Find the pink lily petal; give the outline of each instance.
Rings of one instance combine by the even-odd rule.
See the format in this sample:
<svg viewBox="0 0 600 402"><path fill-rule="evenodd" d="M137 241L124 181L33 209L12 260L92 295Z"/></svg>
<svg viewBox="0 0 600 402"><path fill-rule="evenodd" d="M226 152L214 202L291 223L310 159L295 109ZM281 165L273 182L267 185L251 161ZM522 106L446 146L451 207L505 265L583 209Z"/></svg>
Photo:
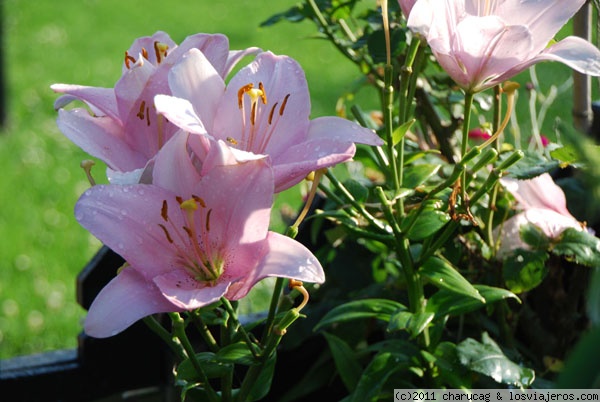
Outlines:
<svg viewBox="0 0 600 402"><path fill-rule="evenodd" d="M533 32L535 32L533 48L536 53L544 49L557 32L561 29L565 22L572 18L585 2L585 0L559 0L545 1L529 0L525 1L515 0L507 0L498 4L495 13L514 25L525 25Z"/></svg>
<svg viewBox="0 0 600 402"><path fill-rule="evenodd" d="M107 285L103 288L92 304L85 320L84 327L86 334L98 338L104 338L116 335L140 319L156 313L183 311L162 296L159 290L153 283L146 280L139 272L132 268L126 268Z"/></svg>
<svg viewBox="0 0 600 402"><path fill-rule="evenodd" d="M548 238L553 239L560 235L566 228L573 228L577 230L583 230L581 224L573 218L561 214L551 209L539 208L531 208L508 219L501 228L500 236L501 234L500 246L496 254L496 258L502 258L518 249L529 249L530 247L520 238L520 229L522 225L528 224L532 224L538 227Z"/></svg>
<svg viewBox="0 0 600 402"><path fill-rule="evenodd" d="M205 135L207 134L205 126L196 114L193 106L188 100L166 95L158 95L154 97L154 102L157 112L163 115L171 122L187 132L196 134Z"/></svg>
<svg viewBox="0 0 600 402"><path fill-rule="evenodd" d="M410 14L412 9L417 0L398 0L398 2L401 8L403 13L407 19Z"/></svg>
<svg viewBox="0 0 600 402"><path fill-rule="evenodd" d="M212 127L214 118L221 96L225 90L225 82L205 55L196 49L192 49L184 55L180 63L173 67L169 74L169 85L174 96L188 100L195 107L194 111L206 127Z"/></svg>
<svg viewBox="0 0 600 402"><path fill-rule="evenodd" d="M234 50L229 52L229 56L224 70L221 75L221 76L225 77L229 75L235 66L239 61L245 57L259 54L262 50L256 47L252 47L242 50Z"/></svg>
<svg viewBox="0 0 600 402"><path fill-rule="evenodd" d="M519 203L520 209L542 208L549 209L568 217L574 219L568 210L566 204L566 198L562 189L556 184L548 173L545 173L529 180L519 180L508 178L501 179L501 182Z"/></svg>
<svg viewBox="0 0 600 402"><path fill-rule="evenodd" d="M581 73L596 76L600 76L600 50L590 43L583 39L575 36L570 36L549 47L535 57L517 67L512 71L522 71L534 64L544 61L553 61L560 62Z"/></svg>
<svg viewBox="0 0 600 402"><path fill-rule="evenodd" d="M93 234L104 244L120 255L133 266L143 267L145 275L149 278L162 273L171 266L173 260L172 253L172 247L167 240L164 233L158 224L163 222L161 215L163 200L175 202L175 195L160 188L152 185L126 185L122 186L104 185L97 185L86 191L80 198L75 207L75 216L79 223ZM178 214L173 214L172 220L180 227L184 224Z"/></svg>
<svg viewBox="0 0 600 402"><path fill-rule="evenodd" d="M384 142L373 130L363 127L355 123L343 118L331 116L321 117L311 120L307 136L307 140L317 140L321 139L345 142L350 142L376 146L382 146Z"/></svg>
<svg viewBox="0 0 600 402"><path fill-rule="evenodd" d="M108 116L118 120L119 118L114 90L113 88L102 88L76 85L62 84L52 84L51 89L56 92L67 94L58 98L55 102L54 107L57 110L63 108L68 104L75 100L82 100L88 105L95 115L100 116Z"/></svg>
<svg viewBox="0 0 600 402"><path fill-rule="evenodd" d="M180 131L165 144L155 159L152 182L160 187L164 188L187 199L191 197L190 188L190 183L198 183L201 179L201 177L189 156L188 157L187 145L190 134Z"/></svg>
<svg viewBox="0 0 600 402"><path fill-rule="evenodd" d="M219 139L225 140L229 137L238 142L242 149L256 153L277 154L292 144L300 142L308 126L310 109L310 100L305 77L302 70L296 61L283 56L277 56L269 52L265 52L258 55L251 64L241 69L230 81L219 105L212 130L210 134ZM267 104L258 103L258 114L255 125L250 124L250 100L248 96L243 97L245 116L246 122L238 104L238 93L241 88L249 84L259 87L259 83L263 84L266 94ZM271 120L272 124L267 123L274 107L275 109ZM252 136L251 132L257 133L256 138ZM285 100L285 109L281 109Z"/></svg>
<svg viewBox="0 0 600 402"><path fill-rule="evenodd" d="M118 166L126 170L132 170L143 166L145 162L145 157L135 150L134 150L123 140L122 135L121 127L113 120L108 117L96 117L90 116L87 110L81 109L75 109L68 111L61 109L58 113L57 125L64 135L89 154L102 160L110 167L116 168Z"/></svg>
<svg viewBox="0 0 600 402"><path fill-rule="evenodd" d="M590 44L582 44L583 40L574 41L568 40L564 45L557 44L545 50L548 43L558 31L574 14L583 4L585 0L508 0L491 2L460 0L455 1L419 0L413 5L408 22L409 27L423 36L428 42L439 63L454 80L465 90L473 93L481 91L510 78L533 64L545 60L561 61L577 71L592 75L600 75L599 56Z"/></svg>
<svg viewBox="0 0 600 402"><path fill-rule="evenodd" d="M178 269L154 278L153 281L167 300L182 310L193 310L208 305L217 301L227 292L230 282L221 277L216 284L211 284L199 281L190 276L190 274L182 269Z"/></svg>
<svg viewBox="0 0 600 402"><path fill-rule="evenodd" d="M217 166L204 176L201 183L193 190L198 195L203 198L207 205L213 208L211 220L220 224L211 228L211 235L218 239L225 248L230 249L234 243L252 243L265 238L270 218L270 211L273 200L273 174L266 159L262 159L231 166ZM243 198L239 196L231 197L232 192L236 194L244 194Z"/></svg>
<svg viewBox="0 0 600 402"><path fill-rule="evenodd" d="M245 296L254 285L259 281L267 277L281 277L315 283L323 283L325 279L324 273L320 263L310 251L300 243L288 237L270 231L267 238L268 242L268 248L258 266L254 269L253 274L231 285L226 295L229 300L237 300Z"/></svg>
<svg viewBox="0 0 600 402"><path fill-rule="evenodd" d="M349 142L343 142L332 140L320 139L322 140L311 140L291 147L280 155L273 161L274 165L275 184L276 182L275 193L280 192L293 186L301 182L307 176L307 172L312 172L322 168L330 167L349 160L354 156L356 149L355 143Z"/></svg>

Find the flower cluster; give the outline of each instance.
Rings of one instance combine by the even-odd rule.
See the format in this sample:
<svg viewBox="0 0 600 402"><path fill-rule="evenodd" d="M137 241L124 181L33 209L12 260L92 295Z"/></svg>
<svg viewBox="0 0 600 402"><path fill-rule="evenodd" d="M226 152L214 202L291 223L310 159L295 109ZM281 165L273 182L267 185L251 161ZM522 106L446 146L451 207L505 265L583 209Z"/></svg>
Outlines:
<svg viewBox="0 0 600 402"><path fill-rule="evenodd" d="M155 313L189 311L214 303L224 297L229 300L239 300L261 279L274 276L316 283L325 281L323 269L314 255L296 240L268 230L274 194L301 182L309 173L352 159L356 142L377 145L382 142L374 132L339 117L326 117L310 120L310 98L304 74L295 60L253 48L231 52L225 36L200 34L189 37L178 47L165 33L159 32L152 36L138 39L125 54L123 74L113 89L57 84L51 87L64 95L55 102L59 110L58 125L62 132L87 152L107 163L110 185L95 185L82 195L75 208L76 218L83 226L126 260L126 266L101 292L92 305L85 323L85 330L90 336L105 337L118 333L139 319ZM233 67L243 56L253 55L255 59L224 83ZM73 100L84 101L88 107L64 109Z"/></svg>

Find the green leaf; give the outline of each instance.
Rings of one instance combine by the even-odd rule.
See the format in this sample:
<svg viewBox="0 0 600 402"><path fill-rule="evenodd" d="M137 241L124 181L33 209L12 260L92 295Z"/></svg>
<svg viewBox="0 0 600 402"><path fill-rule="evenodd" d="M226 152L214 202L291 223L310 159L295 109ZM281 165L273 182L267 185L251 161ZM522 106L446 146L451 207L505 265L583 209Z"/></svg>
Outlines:
<svg viewBox="0 0 600 402"><path fill-rule="evenodd" d="M546 276L548 270L545 264L549 256L546 251L537 251L517 250L515 253L505 258L503 262L503 276L507 287L516 294L530 290L538 286Z"/></svg>
<svg viewBox="0 0 600 402"><path fill-rule="evenodd" d="M290 22L300 22L306 18L306 13L305 13L302 5L297 5L283 12L275 14L270 17L266 20L261 23L259 27L266 27L271 26L283 20Z"/></svg>
<svg viewBox="0 0 600 402"><path fill-rule="evenodd" d="M451 219L448 214L440 209L441 200L428 200L422 209L415 209L408 214L407 218L402 221L401 229L410 240L421 240L434 234L441 228ZM418 214L415 222L408 231L407 225L411 222L414 215Z"/></svg>
<svg viewBox="0 0 600 402"><path fill-rule="evenodd" d="M542 229L535 225L530 223L527 223L520 226L519 230L519 234L522 240L527 244L537 250L548 250L549 240Z"/></svg>
<svg viewBox="0 0 600 402"><path fill-rule="evenodd" d="M358 202L363 202L367 200L369 192L368 188L356 180L352 179L348 179L343 182L343 184L346 188Z"/></svg>
<svg viewBox="0 0 600 402"><path fill-rule="evenodd" d="M352 301L338 306L327 313L315 327L313 331L317 331L328 325L335 323L349 321L359 319L376 319L389 322L391 315L398 310L407 310L406 306L394 301L386 299L365 299Z"/></svg>
<svg viewBox="0 0 600 402"><path fill-rule="evenodd" d="M376 401L383 386L390 377L397 371L403 368L403 364L399 364L400 358L389 352L380 352L374 356L370 363L365 369L356 387L355 392L351 395L350 402L357 402Z"/></svg>
<svg viewBox="0 0 600 402"><path fill-rule="evenodd" d="M515 363L506 357L498 345L484 332L482 335L482 342L469 338L458 344L456 350L461 364L473 371L483 374L490 377L499 383L520 387L525 387L531 385L535 377L534 371L528 368L523 367Z"/></svg>
<svg viewBox="0 0 600 402"><path fill-rule="evenodd" d="M559 167L559 162L554 160L548 160L544 158L537 152L525 152L525 157L515 164L510 167L507 171L514 177L518 179L530 179Z"/></svg>
<svg viewBox="0 0 600 402"><path fill-rule="evenodd" d="M405 165L409 165L413 162L422 158L429 154L433 154L438 155L442 153L437 149L430 149L428 150L422 150L414 152L405 152L404 163Z"/></svg>
<svg viewBox="0 0 600 402"><path fill-rule="evenodd" d="M416 164L418 165L406 166L404 172L404 176L402 185L404 189L405 188L413 189L424 183L440 169L441 165L425 164Z"/></svg>
<svg viewBox="0 0 600 402"><path fill-rule="evenodd" d="M436 319L449 315L451 316L465 314L479 309L494 302L510 298L519 299L515 294L508 290L501 288L490 287L485 285L473 285L474 287L485 300L485 303L477 299L444 289L438 291L428 299L425 311L434 313Z"/></svg>
<svg viewBox="0 0 600 402"><path fill-rule="evenodd" d="M405 330L414 338L420 334L434 318L434 313L428 312L413 313L408 311L398 311L393 314L389 322L388 331L392 332L401 330Z"/></svg>
<svg viewBox="0 0 600 402"><path fill-rule="evenodd" d="M370 34L367 39L367 45L369 53L375 63L382 63L386 62L386 56L385 35L383 30L377 30ZM394 30L391 34L390 41L391 55L394 57L400 55L406 46L406 36L403 30Z"/></svg>
<svg viewBox="0 0 600 402"><path fill-rule="evenodd" d="M238 342L226 346L220 349L215 356L215 360L222 363L227 363L249 365L256 363L254 357L245 342Z"/></svg>
<svg viewBox="0 0 600 402"><path fill-rule="evenodd" d="M437 367L439 380L455 389L472 388L470 377L466 368L460 364L455 344L447 341L438 343L434 353L436 359L435 364Z"/></svg>
<svg viewBox="0 0 600 402"><path fill-rule="evenodd" d="M568 228L556 239L551 250L553 254L559 255L571 259L580 264L592 267L600 267L600 239L584 230L580 231L573 228Z"/></svg>
<svg viewBox="0 0 600 402"><path fill-rule="evenodd" d="M362 368L357 359L355 353L345 341L331 334L324 332L323 334L329 346L338 372L344 384L350 393L355 389L362 372Z"/></svg>
<svg viewBox="0 0 600 402"><path fill-rule="evenodd" d="M447 261L435 256L427 259L419 270L420 275L428 279L430 283L439 288L443 289L479 300L481 303L485 303L485 299L481 296L475 287L465 278Z"/></svg>
<svg viewBox="0 0 600 402"><path fill-rule="evenodd" d="M415 121L415 119L411 119L395 129L392 134L392 141L394 146L398 144L406 134L410 128L411 128Z"/></svg>
<svg viewBox="0 0 600 402"><path fill-rule="evenodd" d="M202 369L208 378L217 378L228 373L231 369L231 365L216 360L216 355L211 352L202 352L195 355L198 360ZM188 358L179 364L177 368L177 373L176 377L178 381L193 382L197 382L201 381L201 377L196 370L194 366Z"/></svg>
<svg viewBox="0 0 600 402"><path fill-rule="evenodd" d="M573 164L580 160L581 158L574 146L570 145L567 145L550 151L550 155L551 157L560 161L562 165L568 165Z"/></svg>
<svg viewBox="0 0 600 402"><path fill-rule="evenodd" d="M269 359L264 366L248 395L246 401L257 401L262 399L269 393L274 373L276 358L276 353L273 353Z"/></svg>

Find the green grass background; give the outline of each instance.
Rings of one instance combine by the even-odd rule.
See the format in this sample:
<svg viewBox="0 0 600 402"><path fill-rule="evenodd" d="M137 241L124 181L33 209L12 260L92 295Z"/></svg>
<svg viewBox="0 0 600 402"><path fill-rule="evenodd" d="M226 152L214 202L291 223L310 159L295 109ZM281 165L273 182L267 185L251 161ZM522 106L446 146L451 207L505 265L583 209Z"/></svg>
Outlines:
<svg viewBox="0 0 600 402"><path fill-rule="evenodd" d="M351 87L358 74L356 68L348 62L327 41L308 39L316 30L308 21L298 24L282 23L270 28L259 28L260 21L295 4L297 0L197 0L193 1L121 0L4 0L3 38L4 72L6 79L7 123L0 136L0 327L0 358L27 354L75 346L85 312L75 303L75 280L78 273L101 245L75 222L72 212L76 199L89 186L78 164L88 156L63 137L56 128L53 103L57 96L48 87L54 82L112 87L120 75L124 52L136 37L150 35L158 30L167 31L176 42L196 32L223 33L229 37L232 50L254 45L296 58L304 67L311 91L313 117L334 114L337 97ZM104 169L99 165L95 170L96 179L103 179ZM568 70L559 67L560 74L568 76ZM373 95L368 104L377 104Z"/></svg>

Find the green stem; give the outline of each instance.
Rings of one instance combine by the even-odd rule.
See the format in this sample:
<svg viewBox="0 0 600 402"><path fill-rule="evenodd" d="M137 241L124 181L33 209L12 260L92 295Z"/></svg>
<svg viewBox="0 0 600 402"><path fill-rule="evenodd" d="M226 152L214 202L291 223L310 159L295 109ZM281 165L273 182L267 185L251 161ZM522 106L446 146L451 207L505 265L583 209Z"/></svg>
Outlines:
<svg viewBox="0 0 600 402"><path fill-rule="evenodd" d="M402 169L403 163L403 141L400 145L398 158L399 162L396 158L396 154L393 137L393 95L394 91L392 83L393 79L393 67L390 65L386 65L384 72L383 105L383 114L385 141L386 141L387 156L390 164L390 173L392 180L394 189L398 194L401 188L402 172L398 169Z"/></svg>
<svg viewBox="0 0 600 402"><path fill-rule="evenodd" d="M474 94L470 92L465 93L464 115L463 128L461 148L461 159L464 158L467 152L468 142L468 135L470 126L471 110L473 102ZM467 181L467 173L465 169L461 176L461 201L466 209L468 206L466 205Z"/></svg>
<svg viewBox="0 0 600 402"><path fill-rule="evenodd" d="M191 312L192 321L195 325L198 331L207 345L210 351L215 353L219 350L219 346L208 327L204 322L198 310L195 310Z"/></svg>
<svg viewBox="0 0 600 402"><path fill-rule="evenodd" d="M212 387L206 374L202 368L199 361L196 356L195 351L185 331L185 322L179 313L168 313L173 323L173 333L180 341L191 363L202 381L204 390L205 390L211 402L219 402L220 400L218 395Z"/></svg>
<svg viewBox="0 0 600 402"><path fill-rule="evenodd" d="M381 232L383 233L387 233L385 226L368 212L360 203L356 201L352 195L338 179L329 171L326 174L332 185L338 189L357 212L361 214L367 221Z"/></svg>
<svg viewBox="0 0 600 402"><path fill-rule="evenodd" d="M150 329L157 334L160 338L164 340L180 361L185 360L185 352L182 347L181 343L177 341L177 338L173 338L172 334L165 329L153 316L148 316L143 318L143 320Z"/></svg>
<svg viewBox="0 0 600 402"><path fill-rule="evenodd" d="M493 249L494 248L493 225L494 216L496 207L496 203L499 190L499 185L497 182L493 188L490 198L488 209L488 213L486 227L487 244ZM499 84L494 87L494 98L493 102L494 110L492 127L495 134L500 128L501 124L501 88ZM499 137L493 142L497 151L500 151L500 142Z"/></svg>
<svg viewBox="0 0 600 402"><path fill-rule="evenodd" d="M272 331L273 324L277 310L281 293L283 289L285 279L277 276L276 280L271 298L269 309L264 329L262 338L260 339L265 339L268 334Z"/></svg>
<svg viewBox="0 0 600 402"><path fill-rule="evenodd" d="M231 328L233 332L240 332L246 344L253 355L256 359L258 356L258 352L256 351L257 345L253 343L244 327L240 323L237 318L237 314L235 310L232 306L230 302L225 297L221 297L220 301L229 315L229 319L234 323L235 328Z"/></svg>
<svg viewBox="0 0 600 402"><path fill-rule="evenodd" d="M402 233L394 215L389 201L386 197L381 187L375 187L375 193L381 203L383 212L392 228L395 236L395 244L398 255L406 280L410 306L410 310L414 313L423 311L425 306L425 302L422 282L419 274L415 268L409 248L409 242Z"/></svg>

